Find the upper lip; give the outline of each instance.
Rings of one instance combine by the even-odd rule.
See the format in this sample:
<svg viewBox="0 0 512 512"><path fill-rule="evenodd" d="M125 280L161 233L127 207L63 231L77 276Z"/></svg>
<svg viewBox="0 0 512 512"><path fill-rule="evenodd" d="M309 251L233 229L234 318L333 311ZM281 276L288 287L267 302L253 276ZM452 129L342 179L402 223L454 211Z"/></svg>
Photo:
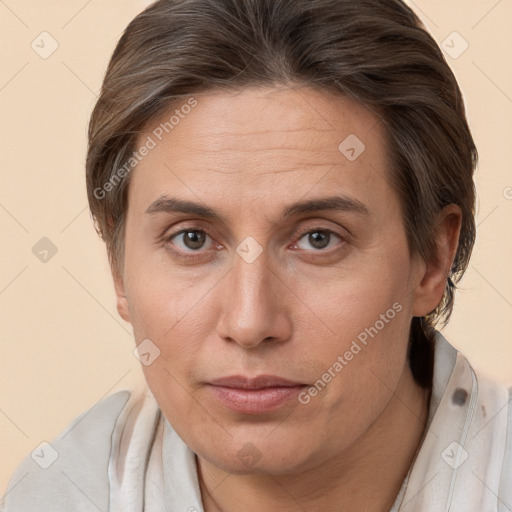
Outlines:
<svg viewBox="0 0 512 512"><path fill-rule="evenodd" d="M210 384L218 386L240 389L260 389L272 387L288 387L304 385L304 383L289 380L278 376L270 375L261 375L254 377L248 377L240 375L234 375L218 378L211 381Z"/></svg>

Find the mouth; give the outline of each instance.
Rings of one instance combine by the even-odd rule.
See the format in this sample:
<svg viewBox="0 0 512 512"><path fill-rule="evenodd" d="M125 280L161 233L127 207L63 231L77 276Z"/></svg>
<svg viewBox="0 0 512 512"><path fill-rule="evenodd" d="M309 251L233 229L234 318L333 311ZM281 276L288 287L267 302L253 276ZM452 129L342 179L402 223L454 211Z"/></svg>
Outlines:
<svg viewBox="0 0 512 512"><path fill-rule="evenodd" d="M308 384L290 380L275 375L262 375L251 378L239 375L219 378L207 383L207 387L215 399L223 405L236 412L247 414L260 414L277 409L296 397Z"/></svg>

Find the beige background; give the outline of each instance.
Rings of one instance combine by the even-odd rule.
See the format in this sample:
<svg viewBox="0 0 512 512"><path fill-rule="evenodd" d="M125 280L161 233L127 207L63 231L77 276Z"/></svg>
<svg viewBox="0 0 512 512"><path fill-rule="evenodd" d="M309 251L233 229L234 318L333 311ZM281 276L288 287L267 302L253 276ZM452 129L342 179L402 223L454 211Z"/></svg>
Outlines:
<svg viewBox="0 0 512 512"><path fill-rule="evenodd" d="M71 420L107 394L121 388L134 386L143 375L135 358L130 326L118 317L104 247L94 231L87 206L84 178L86 127L111 52L123 28L148 2L129 0L0 0L0 41L3 53L0 74L0 132L1 162L0 217L2 248L0 266L0 496L15 465L43 441L53 439ZM441 45L444 40L450 53L462 51L464 42L455 31L470 45L457 59L446 55L464 92L470 124L480 153L480 164L477 178L479 235L472 263L458 293L454 316L443 334L467 356L475 368L507 384L512 385L512 233L512 143L512 0L418 0L409 2ZM58 248L56 254L44 263L31 252L34 245L45 236ZM32 40L40 52L51 49L49 36L38 36L45 30L58 42L58 50L43 60L31 47Z"/></svg>

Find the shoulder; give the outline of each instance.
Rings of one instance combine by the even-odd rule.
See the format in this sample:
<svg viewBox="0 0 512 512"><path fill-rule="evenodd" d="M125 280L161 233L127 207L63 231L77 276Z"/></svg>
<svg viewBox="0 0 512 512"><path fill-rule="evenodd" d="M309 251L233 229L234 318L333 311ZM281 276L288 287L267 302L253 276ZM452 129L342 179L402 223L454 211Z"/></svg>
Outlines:
<svg viewBox="0 0 512 512"><path fill-rule="evenodd" d="M4 495L4 499L0 506L1 512L48 511L87 511L95 509L109 510L109 463L115 442L114 432L123 428L119 423L126 421L126 410L137 394L132 391L122 390L105 397L92 407L74 419L62 433L52 441L39 444L21 463L14 472Z"/></svg>
<svg viewBox="0 0 512 512"><path fill-rule="evenodd" d="M494 493L500 503L512 506L512 388L473 368L463 354L457 350L438 332L436 338L434 376L430 415L438 418L438 433L442 430L444 434L438 436L442 442L440 446L441 454L454 439L464 448L472 464L454 468L458 474L457 479L461 494L467 495L472 481L482 493ZM464 471L469 472L466 480L461 476ZM480 487L485 479L485 488Z"/></svg>
<svg viewBox="0 0 512 512"><path fill-rule="evenodd" d="M482 461L493 461L487 469L486 476L486 483L493 482L486 486L498 497L499 507L505 504L512 506L512 388L491 378L487 375L478 374L478 398L475 424L476 423L478 429L474 436L475 442L482 444ZM506 507L502 510L512 510Z"/></svg>
<svg viewBox="0 0 512 512"><path fill-rule="evenodd" d="M499 493L502 500L510 506L512 506L512 386L508 390L508 402L505 406L507 413L507 424L506 443L503 466L500 485Z"/></svg>

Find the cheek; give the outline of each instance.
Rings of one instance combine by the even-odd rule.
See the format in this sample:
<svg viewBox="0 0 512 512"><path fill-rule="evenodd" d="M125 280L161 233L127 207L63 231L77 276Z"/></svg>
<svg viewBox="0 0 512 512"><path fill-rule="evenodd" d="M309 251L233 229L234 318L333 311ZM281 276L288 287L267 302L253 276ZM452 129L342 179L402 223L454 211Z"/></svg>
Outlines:
<svg viewBox="0 0 512 512"><path fill-rule="evenodd" d="M339 335L336 341L331 343L319 343L315 348L315 358L324 362L318 369L315 382L303 396L304 414L311 418L317 418L311 422L319 428L332 443L331 448L345 449L347 442L366 430L384 410L392 397L402 375L407 355L407 334L410 321L405 310L397 302L391 303L384 299L381 301L375 301L372 308L362 309L347 303L345 313L339 316L338 330Z"/></svg>
<svg viewBox="0 0 512 512"><path fill-rule="evenodd" d="M178 327L181 321L190 320L189 316L194 316L201 303L201 298L208 292L208 283L189 272L185 273L175 266L170 265L168 254L161 248L151 247L148 242L131 243L128 238L125 265L127 280L126 286L131 319L138 342L141 336L158 339L166 338Z"/></svg>
<svg viewBox="0 0 512 512"><path fill-rule="evenodd" d="M404 257L372 257L372 255L365 255L357 260L334 270L318 279L318 275L303 276L293 284L297 295L305 304L310 305L309 317L313 319L316 315L318 325L322 324L329 328L323 330L340 343L349 343L360 335L363 339L368 329L374 331L375 323L379 332L402 332L404 320L406 324L412 298L409 289L407 279L408 259ZM344 349L343 344L337 348Z"/></svg>
<svg viewBox="0 0 512 512"><path fill-rule="evenodd" d="M215 307L211 298L211 290L217 280L210 276L205 279L199 279L190 275L186 276L175 268L171 269L165 261L151 261L151 257L136 258L135 250L128 260L127 274L130 278L127 284L128 302L135 340L137 345L148 339L155 345L154 351L159 354L151 364L142 366L148 384L160 403L169 403L187 411L190 393L195 391L188 386L193 371L198 360L198 353L204 350L205 341L215 327Z"/></svg>
<svg viewBox="0 0 512 512"><path fill-rule="evenodd" d="M213 329L213 306L207 295L209 286L204 285L188 286L177 278L169 279L159 274L158 279L147 279L138 286L131 288L129 304L134 334L137 344L145 339L149 339L157 346L159 353L158 362L173 373L182 373L193 364L194 357L203 344L208 335L208 329Z"/></svg>
<svg viewBox="0 0 512 512"><path fill-rule="evenodd" d="M142 369L148 386L170 422L179 430L181 425L186 426L186 418L195 417L202 412L193 399L194 389L190 387L191 376L198 358L198 354L206 338L201 326L206 320L198 311L201 307L200 290L183 286L178 279L168 279L159 274L158 279L140 279L138 286L132 286L130 307L134 336L137 344L147 339L151 340L153 349L157 355L149 365L142 364ZM203 418L199 423L206 423L208 418Z"/></svg>
<svg viewBox="0 0 512 512"><path fill-rule="evenodd" d="M395 255L386 259L380 257L359 267L354 266L340 278L333 278L329 286L308 296L307 287L301 290L301 297L305 297L321 314L322 321L329 326L331 340L318 340L314 348L315 356L323 362L323 368L318 368L318 375L321 400L312 397L311 405L317 400L317 405L334 414L346 406L354 412L359 411L369 420L374 412L382 408L390 397L390 390L395 388L403 370L406 359L411 312L412 297L408 288L407 273L409 262L406 256ZM325 379L330 382L324 388L322 383Z"/></svg>

